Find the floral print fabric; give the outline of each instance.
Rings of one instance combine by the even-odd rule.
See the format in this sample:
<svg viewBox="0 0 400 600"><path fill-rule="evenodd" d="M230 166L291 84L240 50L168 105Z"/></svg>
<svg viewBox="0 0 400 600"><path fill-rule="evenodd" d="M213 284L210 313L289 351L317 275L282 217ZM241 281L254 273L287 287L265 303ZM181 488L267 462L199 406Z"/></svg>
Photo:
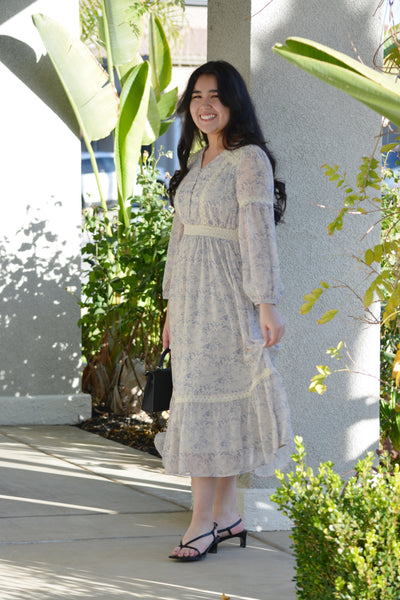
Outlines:
<svg viewBox="0 0 400 600"><path fill-rule="evenodd" d="M156 435L156 446L162 456L166 473L196 476L228 476L255 470L257 474L268 476L289 460L292 436L288 406L282 381L273 364L272 356L277 349L265 349L260 326L258 304L263 303L277 303L282 293L276 245L273 206L274 193L272 168L265 153L257 146L250 145L232 151L226 150L202 168L202 151L193 156L188 173L179 186L175 200L175 211L166 264L163 289L164 297L169 299L172 368L174 389L167 432Z"/></svg>

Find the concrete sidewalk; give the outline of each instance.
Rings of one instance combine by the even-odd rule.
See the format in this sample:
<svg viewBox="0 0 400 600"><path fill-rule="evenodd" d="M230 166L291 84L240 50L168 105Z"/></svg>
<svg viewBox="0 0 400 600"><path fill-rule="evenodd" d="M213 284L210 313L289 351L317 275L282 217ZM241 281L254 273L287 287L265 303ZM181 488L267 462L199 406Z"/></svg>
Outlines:
<svg viewBox="0 0 400 600"><path fill-rule="evenodd" d="M166 558L179 540L190 520L191 493L188 479L165 476L159 459L72 427L0 427L0 600L55 600L63 598L107 600L131 598L171 600L191 600L220 599L223 593L233 600L293 600L295 596L293 582L294 564L287 532L252 534L248 539L248 548L240 549L238 540L220 545L218 553L196 563L177 563Z"/></svg>

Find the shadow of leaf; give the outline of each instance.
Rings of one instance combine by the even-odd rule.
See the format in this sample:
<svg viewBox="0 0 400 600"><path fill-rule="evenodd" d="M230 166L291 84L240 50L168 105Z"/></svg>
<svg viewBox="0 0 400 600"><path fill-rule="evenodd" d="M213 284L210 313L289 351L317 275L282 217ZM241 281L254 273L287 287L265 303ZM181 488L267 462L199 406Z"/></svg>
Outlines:
<svg viewBox="0 0 400 600"><path fill-rule="evenodd" d="M7 22L9 20L32 4L34 4L35 0L13 0L13 2L1 2L0 20L0 24Z"/></svg>
<svg viewBox="0 0 400 600"><path fill-rule="evenodd" d="M5 66L48 106L67 126L78 138L79 136L79 128L71 106L65 92L48 55L42 56L38 63L36 60L36 56L32 48L23 42L10 36L4 35L0 35L0 55Z"/></svg>

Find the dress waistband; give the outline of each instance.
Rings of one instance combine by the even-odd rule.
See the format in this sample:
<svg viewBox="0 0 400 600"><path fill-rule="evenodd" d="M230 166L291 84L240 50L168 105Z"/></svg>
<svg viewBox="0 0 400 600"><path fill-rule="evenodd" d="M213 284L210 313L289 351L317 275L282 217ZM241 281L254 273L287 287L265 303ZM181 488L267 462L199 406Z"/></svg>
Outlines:
<svg viewBox="0 0 400 600"><path fill-rule="evenodd" d="M238 231L233 229L223 228L205 225L198 225L184 224L184 234L187 235L202 236L218 238L234 241L238 241Z"/></svg>

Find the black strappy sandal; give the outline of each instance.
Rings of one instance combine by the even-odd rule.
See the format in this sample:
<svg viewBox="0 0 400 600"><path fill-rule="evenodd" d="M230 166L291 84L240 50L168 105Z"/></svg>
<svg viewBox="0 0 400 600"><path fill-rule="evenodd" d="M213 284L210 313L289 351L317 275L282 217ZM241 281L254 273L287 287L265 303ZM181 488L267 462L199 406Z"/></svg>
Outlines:
<svg viewBox="0 0 400 600"><path fill-rule="evenodd" d="M216 543L220 543L226 540L231 539L236 537L240 539L240 547L246 548L247 530L245 529L240 532L233 534L232 529L241 523L242 519L240 518L238 521L229 527L217 530L217 534L219 541ZM219 535L224 532L228 532L228 535L221 536Z"/></svg>
<svg viewBox="0 0 400 600"><path fill-rule="evenodd" d="M209 553L217 553L218 543L220 541L219 536L215 534L215 530L218 524L214 523L214 528L209 532L194 538L185 544L182 544L182 540L179 545L180 549L187 548L192 549L196 551L198 555L183 557L175 555L170 555L169 558L185 562L190 562L197 561L202 559ZM202 553L195 547L191 545L193 542L211 535L213 536L213 540L206 550Z"/></svg>

